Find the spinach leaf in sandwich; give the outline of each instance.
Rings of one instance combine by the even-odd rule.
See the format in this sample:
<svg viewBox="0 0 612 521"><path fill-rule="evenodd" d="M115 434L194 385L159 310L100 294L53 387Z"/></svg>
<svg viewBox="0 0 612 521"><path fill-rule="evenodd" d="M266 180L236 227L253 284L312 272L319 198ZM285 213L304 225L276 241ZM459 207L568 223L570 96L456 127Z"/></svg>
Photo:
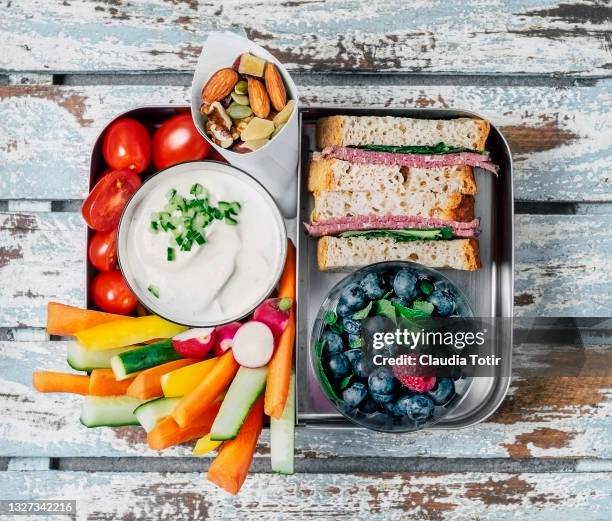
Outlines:
<svg viewBox="0 0 612 521"><path fill-rule="evenodd" d="M396 242L406 242L418 240L450 240L453 236L453 230L449 227L440 227L442 228L420 229L413 229L409 228L401 229L386 229L364 230L346 231L339 234L340 238L358 237L360 236L368 239L375 238L388 238L392 239Z"/></svg>
<svg viewBox="0 0 612 521"><path fill-rule="evenodd" d="M358 147L365 150L384 152L408 154L416 154L433 155L469 152L483 154L483 152L463 147L453 147L448 145L443 142L440 142L433 146L427 145L400 146L382 145L371 144Z"/></svg>

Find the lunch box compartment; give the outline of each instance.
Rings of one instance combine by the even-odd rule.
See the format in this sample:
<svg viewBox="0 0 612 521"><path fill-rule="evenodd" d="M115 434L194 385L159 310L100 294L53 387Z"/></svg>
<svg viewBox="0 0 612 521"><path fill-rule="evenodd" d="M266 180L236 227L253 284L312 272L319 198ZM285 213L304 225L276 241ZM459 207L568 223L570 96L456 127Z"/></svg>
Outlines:
<svg viewBox="0 0 612 521"><path fill-rule="evenodd" d="M495 371L495 376L474 378L471 386L459 405L430 429L444 429L466 427L482 421L493 413L501 403L509 387L512 349L512 331L511 322L513 303L513 203L512 164L509 146L499 130L492 125L486 146L494 162L500 166L499 176L483 171L477 172L478 191L475 212L480 217L482 231L479 238L482 268L475 272L444 269L438 270L452 281L466 296L476 317L492 317L496 326L493 352L503 359ZM329 291L347 272L336 273L320 272L317 267L316 252L317 239L306 234L301 223L309 221L313 203L311 194L307 191L308 157L315 149L315 126L317 118L335 115L370 116L396 116L429 119L448 119L460 117L482 117L475 113L457 110L421 109L356 109L341 107L311 107L300 109L300 148L297 249L298 253L298 320L297 324L298 410L299 423L314 427L358 428L344 419L322 393L310 361L309 350L312 327L319 308Z"/></svg>

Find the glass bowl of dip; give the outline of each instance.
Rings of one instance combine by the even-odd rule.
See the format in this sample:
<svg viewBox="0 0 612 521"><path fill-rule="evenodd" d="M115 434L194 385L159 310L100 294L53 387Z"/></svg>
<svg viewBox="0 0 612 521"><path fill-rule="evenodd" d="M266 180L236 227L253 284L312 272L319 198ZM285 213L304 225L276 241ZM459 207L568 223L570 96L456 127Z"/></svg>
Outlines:
<svg viewBox="0 0 612 521"><path fill-rule="evenodd" d="M458 406L468 393L473 378L447 367L442 370L421 365L398 365L389 363L389 359L404 360L404 356L413 355L417 361L422 353L440 357L443 353L421 346L412 351L396 337L392 340L383 340L383 335L397 330L430 331L469 327L473 313L467 300L461 291L440 272L412 262L391 261L370 265L356 271L344 278L331 289L321 306L314 322L311 336L310 357L314 373L325 396L345 418L358 426L381 432L398 433L415 431L432 426Z"/></svg>
<svg viewBox="0 0 612 521"><path fill-rule="evenodd" d="M192 327L210 327L242 319L251 313L274 289L282 272L287 252L286 231L283 219L272 197L258 181L242 170L217 161L193 161L179 164L160 171L148 178L134 194L124 209L118 229L118 251L119 265L127 283L143 305L152 312L170 321Z"/></svg>

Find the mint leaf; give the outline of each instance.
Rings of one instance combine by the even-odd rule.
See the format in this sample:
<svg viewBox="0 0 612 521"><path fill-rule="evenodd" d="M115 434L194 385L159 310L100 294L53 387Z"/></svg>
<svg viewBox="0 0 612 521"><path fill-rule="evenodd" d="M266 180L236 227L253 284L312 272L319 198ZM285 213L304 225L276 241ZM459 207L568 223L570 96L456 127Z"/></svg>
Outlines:
<svg viewBox="0 0 612 521"><path fill-rule="evenodd" d="M399 316L407 318L412 318L425 317L430 315L432 313L427 313L419 309L415 309L404 306L401 304L397 303L394 305L396 311Z"/></svg>
<svg viewBox="0 0 612 521"><path fill-rule="evenodd" d="M332 325L336 323L337 319L338 318L336 313L332 311L327 311L324 316L324 323L328 325Z"/></svg>
<svg viewBox="0 0 612 521"><path fill-rule="evenodd" d="M432 314L434 310L434 305L429 302L420 300L416 300L418 301L413 302L412 307L415 310L420 311L426 314L426 315L430 315Z"/></svg>
<svg viewBox="0 0 612 521"><path fill-rule="evenodd" d="M321 357L323 348L323 343L318 341L315 345L315 352L317 361L316 366L320 379L322 388L328 397L336 401L341 401L339 396L331 384L324 370Z"/></svg>
<svg viewBox="0 0 612 521"><path fill-rule="evenodd" d="M342 391L348 386L353 376L352 374L350 375L349 375L343 379L341 381L339 385L339 390Z"/></svg>
<svg viewBox="0 0 612 521"><path fill-rule="evenodd" d="M396 311L394 306L392 302L386 299L381 299L376 301L374 305L374 313L379 316L383 316L390 319L395 323L397 322L396 315Z"/></svg>

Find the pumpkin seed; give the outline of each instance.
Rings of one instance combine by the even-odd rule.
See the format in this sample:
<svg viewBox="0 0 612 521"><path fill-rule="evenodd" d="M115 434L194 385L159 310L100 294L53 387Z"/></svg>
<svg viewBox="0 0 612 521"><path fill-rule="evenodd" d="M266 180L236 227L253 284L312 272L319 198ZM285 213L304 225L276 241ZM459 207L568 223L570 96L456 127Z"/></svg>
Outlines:
<svg viewBox="0 0 612 521"><path fill-rule="evenodd" d="M249 105L249 99L247 95L237 94L236 92L232 92L231 95L232 99L238 104L244 106Z"/></svg>
<svg viewBox="0 0 612 521"><path fill-rule="evenodd" d="M251 116L253 113L251 108L247 105L241 105L235 102L233 102L226 110L227 114L234 120L239 120Z"/></svg>
<svg viewBox="0 0 612 521"><path fill-rule="evenodd" d="M248 91L248 85L247 81L243 80L237 82L234 88L234 90L237 94L246 95Z"/></svg>

